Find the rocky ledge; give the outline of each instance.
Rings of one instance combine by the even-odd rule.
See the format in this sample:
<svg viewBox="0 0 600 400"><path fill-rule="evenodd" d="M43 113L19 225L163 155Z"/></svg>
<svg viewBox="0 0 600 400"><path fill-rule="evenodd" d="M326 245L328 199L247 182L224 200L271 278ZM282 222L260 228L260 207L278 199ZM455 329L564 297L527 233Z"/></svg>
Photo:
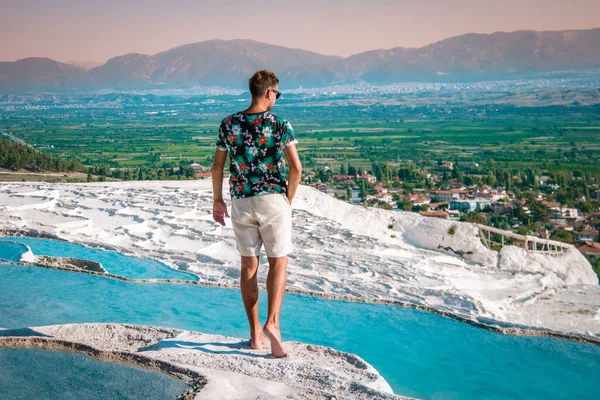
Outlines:
<svg viewBox="0 0 600 400"><path fill-rule="evenodd" d="M191 388L179 398L210 399L238 398L243 399L278 399L282 398L299 399L404 399L393 394L389 385L373 367L357 356L329 348L292 342L285 342L291 354L289 359L276 359L270 355L268 348L258 350L250 349L247 340L174 329L135 325L102 323L58 325L0 331L0 348L39 348L75 352L103 360L121 362L161 371L185 381Z"/></svg>

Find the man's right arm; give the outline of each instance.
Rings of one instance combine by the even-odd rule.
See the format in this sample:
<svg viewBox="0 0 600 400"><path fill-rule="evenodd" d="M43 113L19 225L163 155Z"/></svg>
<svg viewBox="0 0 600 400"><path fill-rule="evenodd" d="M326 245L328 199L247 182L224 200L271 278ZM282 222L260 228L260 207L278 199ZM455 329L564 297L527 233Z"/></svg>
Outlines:
<svg viewBox="0 0 600 400"><path fill-rule="evenodd" d="M215 151L214 160L212 168L212 180L214 201L213 204L213 219L217 222L224 226L225 224L224 217L229 217L226 205L223 199L222 189L223 187L223 172L228 152L217 149Z"/></svg>
<svg viewBox="0 0 600 400"><path fill-rule="evenodd" d="M223 123L221 123L217 137L213 164L212 169L212 180L214 201L213 204L213 219L217 222L224 226L225 225L224 216L229 217L226 205L223 199L222 186L223 188L223 172L228 152L225 137L226 128Z"/></svg>

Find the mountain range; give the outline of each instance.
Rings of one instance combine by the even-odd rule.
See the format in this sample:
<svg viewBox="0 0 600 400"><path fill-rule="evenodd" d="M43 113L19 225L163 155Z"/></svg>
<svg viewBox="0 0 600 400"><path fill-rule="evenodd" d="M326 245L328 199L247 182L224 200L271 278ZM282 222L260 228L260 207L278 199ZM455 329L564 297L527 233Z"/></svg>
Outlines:
<svg viewBox="0 0 600 400"><path fill-rule="evenodd" d="M214 40L180 46L154 55L128 54L116 57L90 70L44 58L28 58L12 62L0 62L0 88L157 88L188 87L196 85L246 88L248 77L257 69L267 68L277 73L285 88L302 86L309 87L364 81L381 84L416 81L424 82L435 81L475 81L529 77L544 74L587 69L600 67L600 28L587 30L498 32L491 34L467 34L450 38L419 48L398 48L368 51L348 57L328 56L300 49L294 49L248 40Z"/></svg>

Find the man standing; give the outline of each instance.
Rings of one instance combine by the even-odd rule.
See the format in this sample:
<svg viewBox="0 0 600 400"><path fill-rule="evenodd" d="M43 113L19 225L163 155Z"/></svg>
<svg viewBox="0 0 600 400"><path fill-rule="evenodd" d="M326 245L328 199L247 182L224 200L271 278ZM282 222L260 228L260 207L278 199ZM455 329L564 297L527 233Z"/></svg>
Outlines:
<svg viewBox="0 0 600 400"><path fill-rule="evenodd" d="M229 217L222 195L223 171L228 152L230 163L230 191L232 202L232 221L238 249L241 255L240 288L250 327L250 347L258 349L266 342L265 335L270 339L272 356L287 357L287 351L282 342L280 331L280 315L287 277L287 256L291 250L291 228L292 202L300 181L302 168L295 145L298 141L289 122L274 115L270 111L281 94L278 90L279 79L270 71L262 70L256 72L249 80L249 87L252 97L251 105L246 110L230 115L222 121L217 139L212 173L214 197L213 217L216 222L225 225L224 216ZM269 268L267 279L268 305L268 318L262 330L258 317L258 295L257 274L260 250L263 244L268 258ZM289 163L289 179L286 179L287 169Z"/></svg>

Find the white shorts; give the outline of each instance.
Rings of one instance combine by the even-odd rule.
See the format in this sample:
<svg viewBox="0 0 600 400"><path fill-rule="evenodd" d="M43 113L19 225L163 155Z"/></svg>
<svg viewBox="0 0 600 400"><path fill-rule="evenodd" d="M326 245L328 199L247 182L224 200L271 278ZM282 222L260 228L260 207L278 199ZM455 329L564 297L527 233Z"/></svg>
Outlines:
<svg viewBox="0 0 600 400"><path fill-rule="evenodd" d="M285 194L277 193L271 193L232 200L232 211L231 218L239 252L243 256L258 256L263 242L267 257L276 258L288 255L292 249L292 208Z"/></svg>

